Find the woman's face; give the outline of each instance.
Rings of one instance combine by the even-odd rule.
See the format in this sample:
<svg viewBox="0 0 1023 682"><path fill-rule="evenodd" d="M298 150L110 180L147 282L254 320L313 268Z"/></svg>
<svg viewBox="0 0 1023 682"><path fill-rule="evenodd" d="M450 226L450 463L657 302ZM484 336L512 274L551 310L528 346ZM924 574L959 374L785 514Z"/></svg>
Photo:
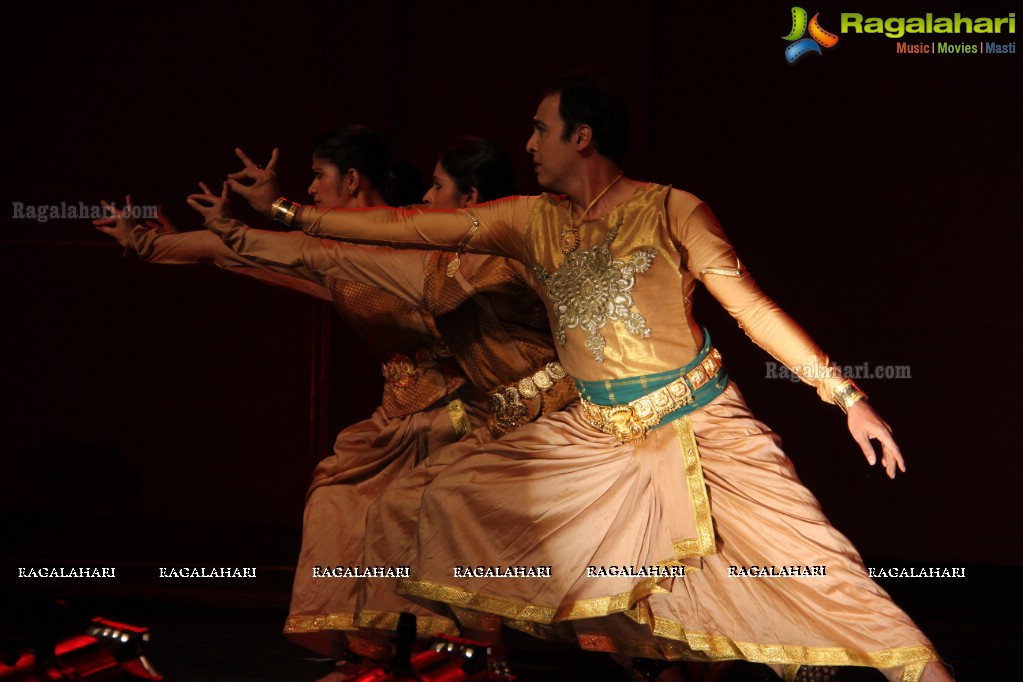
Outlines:
<svg viewBox="0 0 1023 682"><path fill-rule="evenodd" d="M312 167L313 179L307 190L317 208L324 209L343 208L352 201L353 195L347 191L344 185L345 177L333 163L317 156L313 156Z"/></svg>
<svg viewBox="0 0 1023 682"><path fill-rule="evenodd" d="M444 170L439 161L435 166L432 184L422 200L432 208L441 209L458 209L474 203L468 194L460 193L454 181Z"/></svg>

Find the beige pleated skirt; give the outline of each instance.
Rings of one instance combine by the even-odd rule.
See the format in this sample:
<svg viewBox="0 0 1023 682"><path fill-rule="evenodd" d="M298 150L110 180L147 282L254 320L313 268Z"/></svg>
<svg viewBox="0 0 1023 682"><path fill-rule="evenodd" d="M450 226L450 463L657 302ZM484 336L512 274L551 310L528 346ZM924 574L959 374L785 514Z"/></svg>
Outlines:
<svg viewBox="0 0 1023 682"><path fill-rule="evenodd" d="M499 440L442 449L431 464L400 480L373 505L366 554L372 561L411 563L413 578L394 581L363 580L356 622L362 627L391 629L398 610L413 610L435 630L455 628L493 629L502 622L543 637L574 638L583 648L643 657L703 661L742 659L769 664L792 677L800 665L853 665L874 667L906 680L918 679L925 664L939 659L927 638L869 577L853 545L829 524L812 494L799 481L775 434L753 417L733 384L707 407L650 432L642 443L621 445L584 422L578 405L521 427ZM548 568L549 577L499 577L531 569L534 576ZM683 566L684 577L663 578L659 572Z"/></svg>
<svg viewBox="0 0 1023 682"><path fill-rule="evenodd" d="M447 405L391 420L379 407L370 418L344 429L336 439L333 454L320 462L314 472L304 511L302 546L297 566L289 613L284 632L288 638L303 646L327 655L335 654L335 633L353 631L358 583L357 578L314 576L314 570L328 568L373 566L364 560L367 511L374 500L391 485L422 463L430 453L458 441L463 435L456 433ZM462 401L472 428L485 430L486 414L481 403Z"/></svg>

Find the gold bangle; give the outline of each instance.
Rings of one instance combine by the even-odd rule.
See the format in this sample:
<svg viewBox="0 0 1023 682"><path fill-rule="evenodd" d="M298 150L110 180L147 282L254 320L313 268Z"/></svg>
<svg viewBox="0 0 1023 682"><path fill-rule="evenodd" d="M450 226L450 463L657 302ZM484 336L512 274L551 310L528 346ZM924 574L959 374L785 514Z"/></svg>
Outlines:
<svg viewBox="0 0 1023 682"><path fill-rule="evenodd" d="M290 228L297 212L299 204L292 202L281 196L272 204L269 215L270 219L275 220Z"/></svg>
<svg viewBox="0 0 1023 682"><path fill-rule="evenodd" d="M850 407L857 402L867 399L866 394L861 391L852 380L846 379L835 388L833 395L836 404L843 412L847 414Z"/></svg>
<svg viewBox="0 0 1023 682"><path fill-rule="evenodd" d="M287 201L285 197L282 196L273 202L267 215L271 219L276 219L276 213L280 210L283 203Z"/></svg>

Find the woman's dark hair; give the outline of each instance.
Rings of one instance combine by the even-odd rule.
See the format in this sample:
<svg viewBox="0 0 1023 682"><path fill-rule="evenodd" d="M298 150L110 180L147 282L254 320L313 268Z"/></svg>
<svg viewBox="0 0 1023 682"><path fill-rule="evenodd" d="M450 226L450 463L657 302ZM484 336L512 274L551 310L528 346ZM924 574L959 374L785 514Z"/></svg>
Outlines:
<svg viewBox="0 0 1023 682"><path fill-rule="evenodd" d="M628 146L630 126L627 109L623 98L610 82L598 74L588 71L577 71L562 76L555 80L547 90L547 94L560 94L560 115L564 124L563 140L567 141L581 124L589 125L593 133L593 140L598 153L620 165Z"/></svg>
<svg viewBox="0 0 1023 682"><path fill-rule="evenodd" d="M359 125L345 125L323 135L315 142L313 155L334 164L342 173L352 167L368 179L379 191L383 191L387 183L391 156L389 149L381 136L370 128Z"/></svg>
<svg viewBox="0 0 1023 682"><path fill-rule="evenodd" d="M315 142L313 155L334 164L342 173L352 167L368 179L379 192L389 206L405 206L419 201L423 191L422 177L411 165L393 157L382 136L367 126L359 125L344 125L323 135Z"/></svg>
<svg viewBox="0 0 1023 682"><path fill-rule="evenodd" d="M475 137L461 137L450 143L443 152L440 158L440 166L453 180L459 193L467 195L474 187L479 195L479 201L490 201L515 194L511 163L502 150L487 140Z"/></svg>

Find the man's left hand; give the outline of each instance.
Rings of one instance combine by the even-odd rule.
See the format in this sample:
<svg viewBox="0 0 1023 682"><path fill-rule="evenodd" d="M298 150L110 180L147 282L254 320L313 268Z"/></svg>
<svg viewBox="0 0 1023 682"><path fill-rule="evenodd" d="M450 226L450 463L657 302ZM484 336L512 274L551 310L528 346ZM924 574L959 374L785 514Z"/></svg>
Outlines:
<svg viewBox="0 0 1023 682"><path fill-rule="evenodd" d="M881 462L889 478L894 479L897 469L905 474L906 469L903 457L898 447L892 437L891 427L883 420L879 416L865 400L860 400L849 407L847 417L848 428L854 439L860 446L868 462L872 465L876 464L877 458L871 439L875 439L880 442L882 449L882 458Z"/></svg>

